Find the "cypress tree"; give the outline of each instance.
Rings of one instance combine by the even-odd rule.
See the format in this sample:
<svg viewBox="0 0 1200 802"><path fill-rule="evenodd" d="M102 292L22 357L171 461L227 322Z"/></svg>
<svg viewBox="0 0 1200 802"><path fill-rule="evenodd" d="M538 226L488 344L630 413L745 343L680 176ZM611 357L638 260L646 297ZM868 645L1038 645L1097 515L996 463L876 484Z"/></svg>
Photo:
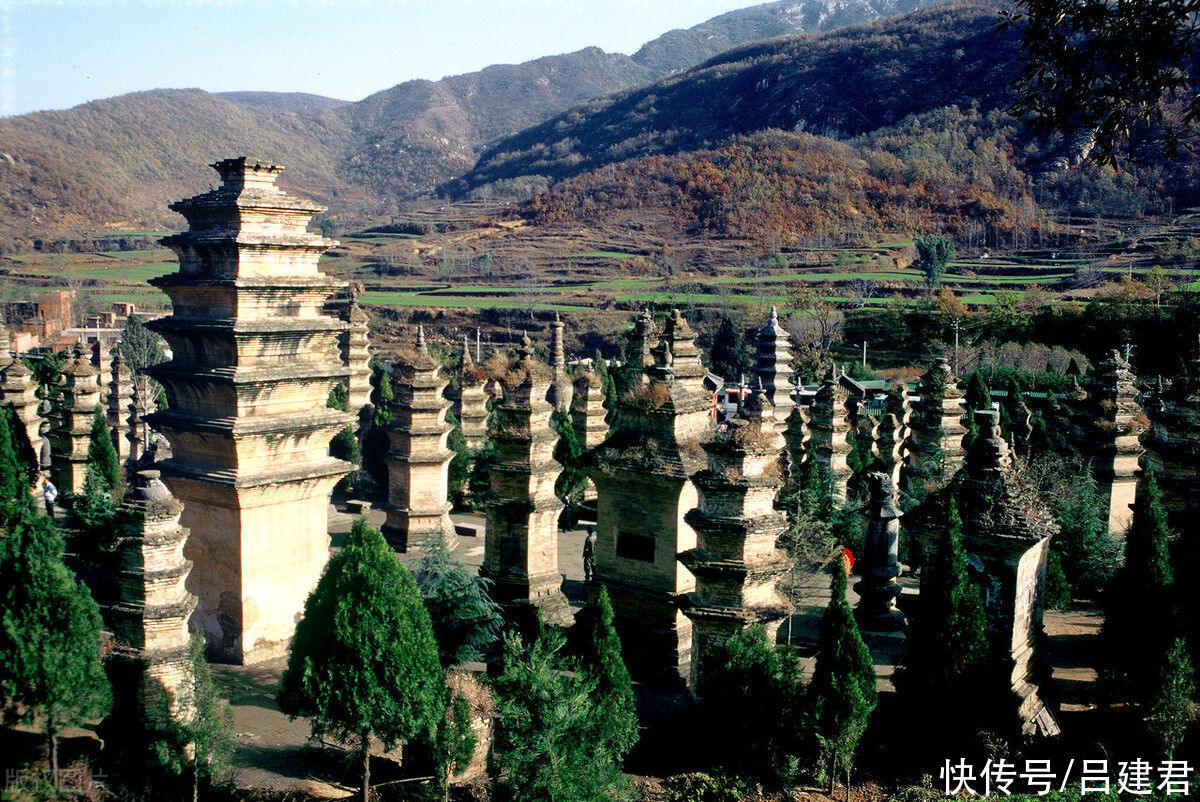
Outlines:
<svg viewBox="0 0 1200 802"><path fill-rule="evenodd" d="M731 318L723 316L713 340L710 361L714 373L731 382L737 382L753 365L741 329Z"/></svg>
<svg viewBox="0 0 1200 802"><path fill-rule="evenodd" d="M327 399L327 407L344 412L349 412L349 406L348 387L346 382L338 382L331 389Z"/></svg>
<svg viewBox="0 0 1200 802"><path fill-rule="evenodd" d="M833 577L832 597L821 621L818 651L813 679L809 687L813 720L824 768L829 778L831 795L838 769L842 770L846 783L846 797L849 801L850 777L859 745L877 701L875 671L869 651L862 639L846 596L846 569L842 560L838 559L830 566Z"/></svg>
<svg viewBox="0 0 1200 802"><path fill-rule="evenodd" d="M588 478L578 465L582 450L570 415L557 410L552 415L552 423L559 436L553 454L554 459L563 467L555 482L555 495L559 498L581 499Z"/></svg>
<svg viewBox="0 0 1200 802"><path fill-rule="evenodd" d="M429 615L438 647L440 663L446 667L480 659L497 638L503 625L500 608L488 595L489 580L472 572L462 558L449 549L441 536L434 534L422 541L423 556L414 569L414 577Z"/></svg>
<svg viewBox="0 0 1200 802"><path fill-rule="evenodd" d="M466 509L468 501L468 492L467 488L470 472L470 455L460 422L452 412L446 411L446 421L451 425L451 431L448 438L447 445L454 454L451 460L448 470L448 500L458 509Z"/></svg>
<svg viewBox="0 0 1200 802"><path fill-rule="evenodd" d="M7 717L40 727L45 736L53 783L58 784L58 735L64 728L78 726L105 715L111 707L111 688L100 661L101 623L98 607L84 586L76 581L63 563L63 544L52 522L35 514L28 506L10 520L5 536L0 538L0 693Z"/></svg>
<svg viewBox="0 0 1200 802"><path fill-rule="evenodd" d="M1098 486L1090 471L1085 469L1080 471L1070 484L1067 492L1058 498L1055 513L1061 532L1051 543L1052 550L1061 556L1061 563L1073 595L1085 598L1097 598L1113 579L1118 563L1117 546L1108 531L1108 523L1101 512L1104 507Z"/></svg>
<svg viewBox="0 0 1200 802"><path fill-rule="evenodd" d="M332 557L305 605L303 616L297 627L278 695L279 708L290 716L310 716L313 738L331 735L343 741L358 741L362 763L362 801L370 802L370 740L373 735L389 749L422 737L432 740L446 703L446 689L430 620L412 575L398 561L378 530L371 529L361 517L355 523L341 551Z"/></svg>
<svg viewBox="0 0 1200 802"><path fill-rule="evenodd" d="M0 503L23 504L30 496L16 453L13 447L9 415L0 415Z"/></svg>
<svg viewBox="0 0 1200 802"><path fill-rule="evenodd" d="M192 631L189 649L192 683L181 688L181 697L174 701L177 709L192 709L190 720L179 721L172 708L172 701L163 689L158 688L151 701L160 721L168 722L149 742L149 752L155 769L171 777L189 779L193 802L198 798L201 785L212 782L226 773L236 747L232 716L227 703L221 696L213 682L210 669L204 657L205 639L199 631Z"/></svg>
<svg viewBox="0 0 1200 802"><path fill-rule="evenodd" d="M991 408L992 400L989 387L981 372L977 370L972 373L966 390L965 397L968 410L985 410Z"/></svg>
<svg viewBox="0 0 1200 802"><path fill-rule="evenodd" d="M978 710L979 689L986 683L990 648L986 633L986 616L980 590L969 578L962 542L962 524L955 502L951 497L945 511L946 523L929 576L921 590L919 605L910 630L907 654L895 680L898 691L904 695L910 708L927 719L940 715L942 720L932 722L929 730L942 733L946 743L952 743L970 733Z"/></svg>
<svg viewBox="0 0 1200 802"><path fill-rule="evenodd" d="M1135 696L1144 699L1149 697L1157 681L1154 661L1146 657L1167 654L1178 620L1173 604L1174 574L1169 554L1170 534L1162 504L1162 496L1152 469L1146 468L1136 494L1131 525L1126 537L1124 564L1113 585L1104 626L1105 641L1112 646L1111 665L1124 676Z"/></svg>
<svg viewBox="0 0 1200 802"><path fill-rule="evenodd" d="M1175 637L1166 653L1159 657L1159 668L1153 693L1148 702L1146 714L1147 733L1157 752L1165 760L1172 760L1188 733L1189 726L1194 717L1196 706L1193 700L1196 692L1194 671L1184 637Z"/></svg>
<svg viewBox="0 0 1200 802"><path fill-rule="evenodd" d="M90 435L87 455L89 468L95 467L102 491L116 496L122 478L118 457L112 442L111 434L104 416L98 407L94 414Z"/></svg>
<svg viewBox="0 0 1200 802"><path fill-rule="evenodd" d="M505 633L500 674L492 683L496 698L497 749L496 764L502 769L510 801L515 802L604 802L630 799L630 785L620 770L611 744L603 738L596 705L597 679L579 667L578 661L565 657L565 641L560 631L542 628L530 646L525 646L516 632Z"/></svg>
<svg viewBox="0 0 1200 802"><path fill-rule="evenodd" d="M362 469L376 493L388 485L388 475L385 458L390 446L385 428L392 422L391 402L395 399L388 373L381 363L373 360L371 364L371 380L372 388L370 399L374 409L369 425L362 434L361 461Z"/></svg>
<svg viewBox="0 0 1200 802"><path fill-rule="evenodd" d="M776 647L768 641L766 630L760 625L754 625L733 635L712 658L715 664L706 674L700 690L702 709L715 743L721 744L717 760L736 776L772 787L782 787L794 780L798 772L801 738L809 729L800 664L794 649L790 646Z"/></svg>
<svg viewBox="0 0 1200 802"><path fill-rule="evenodd" d="M599 736L619 762L636 744L639 736L632 681L622 657L621 645L614 623L614 615L607 588L602 586L596 603L596 615L588 648L584 652L583 665L595 680L597 687L596 699Z"/></svg>

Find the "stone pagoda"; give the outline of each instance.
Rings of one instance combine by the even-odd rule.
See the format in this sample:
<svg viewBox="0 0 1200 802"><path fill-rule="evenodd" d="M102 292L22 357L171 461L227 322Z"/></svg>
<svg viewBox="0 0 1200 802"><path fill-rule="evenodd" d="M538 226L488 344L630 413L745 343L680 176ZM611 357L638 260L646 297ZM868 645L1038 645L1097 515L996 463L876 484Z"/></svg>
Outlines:
<svg viewBox="0 0 1200 802"><path fill-rule="evenodd" d="M928 532L937 528L928 525L930 510L946 508L948 494L956 500L963 521L963 543L972 572L982 585L988 632L994 654L1002 660L1024 733L1052 736L1060 732L1053 712L1046 704L1038 686L1050 676L1045 663L1043 621L1046 565L1050 539L1060 531L1051 510L1042 503L1035 487L1014 464L1008 446L1002 436L996 411L980 410L973 413L978 433L965 457L965 466L943 490L937 492L912 513L919 521L914 531ZM927 539L921 544L928 564L935 545Z"/></svg>
<svg viewBox="0 0 1200 802"><path fill-rule="evenodd" d="M586 451L597 446L608 437L609 427L606 421L607 411L604 406L604 395L601 376L590 366L575 377L572 410L572 422L581 450Z"/></svg>
<svg viewBox="0 0 1200 802"><path fill-rule="evenodd" d="M485 388L487 381L487 375L472 358L468 342L464 336L463 348L459 364L459 389L454 400L454 412L458 419L468 451L472 458L478 455L486 442L489 410L488 406L489 396Z"/></svg>
<svg viewBox="0 0 1200 802"><path fill-rule="evenodd" d="M842 384L836 380L831 369L826 375L815 395L809 410L809 428L811 436L807 446L815 461L827 472L831 487L832 496L835 502L845 502L848 482L852 472L848 462L849 453L851 449L850 432L851 427L847 417L847 407L848 393Z"/></svg>
<svg viewBox="0 0 1200 802"><path fill-rule="evenodd" d="M366 313L358 303L356 291L352 291L348 304L347 319L347 327L338 340L342 361L348 372L347 384L348 396L348 411L357 417L362 409L370 403L371 385L370 381L371 377L369 342L369 321Z"/></svg>
<svg viewBox="0 0 1200 802"><path fill-rule="evenodd" d="M911 470L906 481L928 481L939 476L949 479L958 469L963 461L962 439L967 431L963 421L963 395L946 359L938 357L931 368L922 376L918 391L920 396L911 415L910 464Z"/></svg>
<svg viewBox="0 0 1200 802"><path fill-rule="evenodd" d="M185 586L192 564L183 555L189 531L178 524L184 508L160 479L159 471L143 471L138 475L127 505L131 524L125 531L119 547L119 599L112 609L114 644L112 676L118 704L138 708L127 710L133 720L149 720L158 727L167 723L156 719L162 712L153 699L156 691L166 691L173 717L185 721L195 712L189 709L194 678L189 651L190 639L188 620L197 602Z"/></svg>
<svg viewBox="0 0 1200 802"><path fill-rule="evenodd" d="M38 412L40 403L36 395L37 385L31 372L20 358L5 351L0 351L0 363L4 363L0 370L0 401L6 405L12 405L15 414L24 436L30 445L32 456L36 460L41 453L43 439L40 432L43 421ZM7 332L0 325L0 338L7 344Z"/></svg>
<svg viewBox="0 0 1200 802"><path fill-rule="evenodd" d="M903 629L906 619L896 606L896 600L902 591L896 580L901 572L899 557L900 512L896 500L896 488L892 474L876 471L866 475L867 505L862 511L867 520L860 555L855 567L861 578L854 587L860 598L854 614L861 628L867 631L894 631ZM895 419L891 414L885 417Z"/></svg>
<svg viewBox="0 0 1200 802"><path fill-rule="evenodd" d="M1107 516L1109 533L1122 536L1132 520L1131 506L1135 497L1139 460L1143 451L1139 438L1146 429L1146 418L1139 403L1135 377L1129 365L1117 350L1113 350L1095 367L1088 385L1088 413L1092 431L1093 471L1102 494L1107 498Z"/></svg>
<svg viewBox="0 0 1200 802"><path fill-rule="evenodd" d="M794 397L795 387L790 338L785 329L780 325L776 307L772 306L767 324L759 330L756 340L756 355L754 371L758 378L759 385L766 395L768 403L773 407L775 424L782 432L787 426L788 419L796 405Z"/></svg>
<svg viewBox="0 0 1200 802"><path fill-rule="evenodd" d="M123 464L129 459L131 442L127 436L129 424L129 409L133 392L133 381L131 375L122 358L119 346L114 346L110 351L110 359L107 373L108 387L106 403L107 421L119 462Z"/></svg>
<svg viewBox="0 0 1200 802"><path fill-rule="evenodd" d="M150 423L170 441L173 457L160 464L164 480L185 507L181 523L193 532L186 551L194 566L188 588L199 598L195 620L206 632L213 656L242 664L284 655L306 599L328 559L327 507L332 486L353 467L329 455L329 443L336 432L353 422L352 416L325 406L331 388L349 375L339 355L338 338L346 322L323 314L324 303L341 285L317 269L318 257L336 242L306 231L307 222L324 207L286 194L274 185L283 167L246 156L213 163L223 182L218 189L169 205L187 219L190 230L163 240L179 257L180 271L151 281L171 298L174 313L146 325L166 338L174 357L147 370L165 389L170 406L149 416Z"/></svg>
<svg viewBox="0 0 1200 802"><path fill-rule="evenodd" d="M696 546L696 535L684 515L698 504L698 493L690 477L708 465L701 444L715 433L713 397L703 386L705 373L692 329L677 310L667 320L661 341L654 347L656 366L646 369L643 383L631 382L618 404L619 424L604 442L583 456L583 466L597 488L597 572L599 581L607 586L631 672L638 679L677 687L690 676L692 624L679 608L678 598L695 590L695 579L676 557ZM648 317L642 316L635 325L627 353L642 354L650 328Z"/></svg>
<svg viewBox="0 0 1200 802"><path fill-rule="evenodd" d="M451 505L448 500L448 470L454 453L447 445L452 428L445 417L451 405L442 395L447 385L438 362L429 356L422 327L418 331L417 350L402 351L392 375L392 384L395 394L391 409L393 421L387 428L390 447L386 457L389 482L387 516L382 532L392 547L401 552L420 549L425 538L440 537L451 550L456 544L455 531L449 516Z"/></svg>
<svg viewBox="0 0 1200 802"><path fill-rule="evenodd" d="M551 386L548 395L548 400L556 410L565 412L569 411L572 403L572 384L566 373L566 364L564 344L564 324L556 311L554 320L551 325L550 365L552 376Z"/></svg>
<svg viewBox="0 0 1200 802"><path fill-rule="evenodd" d="M493 598L503 607L507 619L526 629L532 625L539 610L542 622L565 626L571 624L571 611L562 590L562 577L558 565L558 518L563 505L553 490L562 467L552 457L558 438L551 426L552 407L547 400L552 375L547 367L532 357L532 344L527 334L522 337L518 358L495 378L504 391L495 408L496 425L491 434L495 447L496 462L491 472L492 497L487 506L485 550L480 575L493 581Z"/></svg>
<svg viewBox="0 0 1200 802"><path fill-rule="evenodd" d="M57 433L57 442L53 459L54 468L57 474L55 480L60 492L80 493L83 489L88 465L88 451L90 443L90 435L95 412L100 405L99 373L92 365L90 360L82 351L77 349L73 361L63 369L63 386L58 409L60 422Z"/></svg>
<svg viewBox="0 0 1200 802"><path fill-rule="evenodd" d="M731 636L757 622L766 626L769 643L792 607L775 589L779 580L789 569L792 563L775 544L787 527L787 516L775 510L775 497L783 483L780 458L784 443L764 392L759 387L743 404L743 418L731 421L729 429L703 444L709 466L691 477L699 492L699 505L684 517L697 535L697 546L680 554L678 559L695 577L697 590L684 596L681 609L694 625L690 685L694 691L702 689L709 662Z"/></svg>

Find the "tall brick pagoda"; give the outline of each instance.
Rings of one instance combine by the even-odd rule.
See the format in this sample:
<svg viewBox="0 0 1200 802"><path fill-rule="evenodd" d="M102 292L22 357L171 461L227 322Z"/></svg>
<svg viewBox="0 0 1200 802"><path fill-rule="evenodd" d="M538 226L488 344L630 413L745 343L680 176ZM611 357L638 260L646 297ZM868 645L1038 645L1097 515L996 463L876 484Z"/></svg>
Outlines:
<svg viewBox="0 0 1200 802"><path fill-rule="evenodd" d="M557 438L551 423L552 407L547 400L553 373L532 356L532 344L527 334L522 337L518 359L508 364L503 375L496 377L504 392L497 404L495 428L490 432L495 443L497 462L491 473L492 498L487 505L485 552L480 574L493 581L493 596L501 605L509 621L528 629L539 616L547 624L568 626L572 619L568 602L562 591L563 578L558 566L558 518L563 505L553 490L562 467L552 458Z"/></svg>
<svg viewBox="0 0 1200 802"><path fill-rule="evenodd" d="M441 374L440 364L428 354L423 327L419 330L416 350L404 349L391 375L396 397L392 404L393 423L386 428L390 447L385 459L389 478L387 516L382 532L392 547L401 552L421 550L429 537L440 537L449 548L454 548L456 541L454 528L450 518L451 505L448 500L448 471L454 453L447 445L452 429L446 418L451 403L443 395L448 382Z"/></svg>
<svg viewBox="0 0 1200 802"><path fill-rule="evenodd" d="M214 162L223 184L215 190L169 205L188 220L189 230L163 240L179 257L180 271L152 281L172 299L173 314L148 324L168 341L174 358L147 371L164 386L170 406L149 416L152 424L171 442L173 456L159 465L164 479L184 508L181 525L191 530L186 556L194 563L188 588L199 598L195 621L203 627L215 658L241 663L259 662L285 653L306 598L328 559L327 506L332 487L352 466L327 454L330 440L353 416L325 407L331 387L349 375L339 355L338 338L347 323L325 315L321 308L340 283L317 270L318 258L336 242L306 231L307 222L324 207L288 195L274 185L283 167L245 156Z"/></svg>
<svg viewBox="0 0 1200 802"><path fill-rule="evenodd" d="M677 559L695 576L696 590L682 597L681 610L694 623L690 685L695 692L715 667L710 663L734 634L754 624L763 624L772 643L783 619L791 612L793 606L778 593L775 587L792 563L775 545L789 524L785 515L775 509L775 498L783 483L780 459L784 444L767 397L760 386L745 402L742 418L731 421L728 430L701 444L708 457L708 466L691 477L699 492L699 505L684 516L697 535L697 546L681 553Z"/></svg>

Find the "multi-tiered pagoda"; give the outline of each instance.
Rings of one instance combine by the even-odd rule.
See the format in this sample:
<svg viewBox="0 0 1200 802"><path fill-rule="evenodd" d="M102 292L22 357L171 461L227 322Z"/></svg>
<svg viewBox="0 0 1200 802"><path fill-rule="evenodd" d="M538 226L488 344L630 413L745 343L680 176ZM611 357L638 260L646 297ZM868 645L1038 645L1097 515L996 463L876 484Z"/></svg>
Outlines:
<svg viewBox="0 0 1200 802"><path fill-rule="evenodd" d="M243 663L256 662L285 652L306 598L328 558L327 507L331 488L352 466L328 455L329 440L353 418L325 405L332 386L349 375L339 355L338 337L348 324L323 314L324 303L340 284L317 269L318 257L336 242L306 231L311 216L325 210L317 204L288 195L274 185L283 167L243 156L213 163L223 182L218 189L169 205L187 219L190 230L163 240L179 257L180 271L152 281L172 299L173 315L148 324L167 339L174 358L147 371L165 387L169 407L152 415L151 422L171 442L173 457L160 465L164 478L185 509L180 523L192 532L186 555L195 564L188 587L200 600L196 616L216 657Z"/></svg>

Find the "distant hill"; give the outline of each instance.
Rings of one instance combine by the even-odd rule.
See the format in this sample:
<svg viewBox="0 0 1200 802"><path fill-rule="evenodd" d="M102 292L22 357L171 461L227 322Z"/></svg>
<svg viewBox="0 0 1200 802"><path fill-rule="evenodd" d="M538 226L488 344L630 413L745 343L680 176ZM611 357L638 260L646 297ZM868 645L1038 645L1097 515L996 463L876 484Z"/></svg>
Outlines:
<svg viewBox="0 0 1200 802"><path fill-rule="evenodd" d="M444 187L452 194L463 195L495 182L506 186L535 177L554 181L619 161L657 153L673 153L714 146L732 136L770 128L808 132L845 138L898 122L906 116L950 105L990 109L1006 104L1016 67L1015 35L995 29L995 11L980 4L933 7L885 21L843 29L822 35L780 38L734 48L689 71L635 89L595 99L490 145L465 177Z"/></svg>
<svg viewBox="0 0 1200 802"><path fill-rule="evenodd" d="M816 33L865 22L869 22L907 12L934 4L929 0L779 0L773 2L727 13L688 29L673 30L646 44L631 57L634 61L662 76L685 70L739 45L770 38L805 33Z"/></svg>
<svg viewBox="0 0 1200 802"><path fill-rule="evenodd" d="M627 91L692 65L728 47L788 33L828 29L841 24L898 13L929 0L784 0L723 15L691 29L667 33L629 57L594 48L432 81L408 81L354 103L302 93L234 92L215 95L196 90L153 90L85 104L75 108L0 119L0 238L122 227L179 225L164 204L212 182L206 162L244 152L276 160L289 167L283 181L294 190L332 205L332 212L381 211L389 204L422 195L471 169L486 146L561 113L555 124L575 126L588 111L577 106L598 97ZM527 167L494 147L465 186L472 186ZM549 134L537 128L516 141L528 150ZM571 142L558 138L565 157L574 158ZM719 118L726 110L714 107L710 113Z"/></svg>
<svg viewBox="0 0 1200 802"><path fill-rule="evenodd" d="M344 121L330 113L271 112L225 100L201 90L144 91L82 105L69 110L41 112L0 120L0 233L9 236L31 232L94 231L103 226L138 227L149 225L178 226L178 217L166 209L166 203L208 187L217 177L205 165L219 157L244 153L277 156L287 167L287 185L318 200L346 203L367 197L363 190L348 183L336 170L340 156L351 145Z"/></svg>
<svg viewBox="0 0 1200 802"><path fill-rule="evenodd" d="M290 111L295 112L326 111L349 105L351 101L343 100L305 93L291 93L251 91L217 93L217 97L244 105L271 111Z"/></svg>

